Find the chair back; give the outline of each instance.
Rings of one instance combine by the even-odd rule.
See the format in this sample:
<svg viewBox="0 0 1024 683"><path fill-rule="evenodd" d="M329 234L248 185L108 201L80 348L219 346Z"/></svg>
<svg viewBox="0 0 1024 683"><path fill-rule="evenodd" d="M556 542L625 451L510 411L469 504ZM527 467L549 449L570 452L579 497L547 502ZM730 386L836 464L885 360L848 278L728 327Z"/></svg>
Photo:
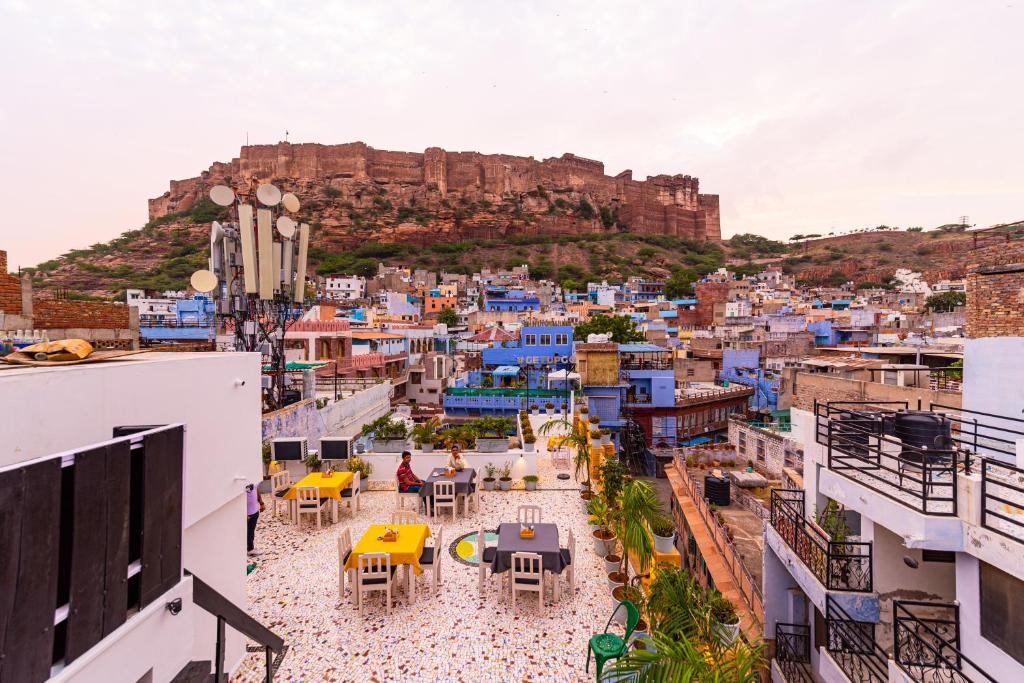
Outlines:
<svg viewBox="0 0 1024 683"><path fill-rule="evenodd" d="M348 527L342 530L338 537L339 566L343 566L347 555L351 552L352 548L351 533Z"/></svg>
<svg viewBox="0 0 1024 683"><path fill-rule="evenodd" d="M440 527L434 539L434 559L433 557L435 576L443 555L445 554L445 549L443 543L443 527Z"/></svg>
<svg viewBox="0 0 1024 683"><path fill-rule="evenodd" d="M535 553L516 552L512 554L512 569L511 567L513 585L521 583L532 585L539 584L542 577L542 555Z"/></svg>
<svg viewBox="0 0 1024 683"><path fill-rule="evenodd" d="M568 533L567 550L568 548L570 559L570 564L573 564L575 560L576 549L576 545L575 538L573 531L570 529Z"/></svg>
<svg viewBox="0 0 1024 683"><path fill-rule="evenodd" d="M639 610L635 604L627 599L619 603L613 611L605 627L605 632L607 632L608 628L618 612L624 608L627 612L626 628L623 640L627 643L640 618Z"/></svg>
<svg viewBox="0 0 1024 683"><path fill-rule="evenodd" d="M368 579L378 579L383 578L389 581L391 573L391 558L389 553L364 553L358 556L358 579L360 583Z"/></svg>
<svg viewBox="0 0 1024 683"><path fill-rule="evenodd" d="M522 505L518 507L518 521L522 524L536 524L541 523L542 519L541 507L534 505Z"/></svg>
<svg viewBox="0 0 1024 683"><path fill-rule="evenodd" d="M353 478L350 487L353 497L359 495L360 493L361 474L358 470L353 473Z"/></svg>
<svg viewBox="0 0 1024 683"><path fill-rule="evenodd" d="M291 484L291 474L286 470L281 470L271 475L271 492L276 493L289 488Z"/></svg>
<svg viewBox="0 0 1024 683"><path fill-rule="evenodd" d="M440 502L455 502L455 486L454 482L448 481L438 481L433 483L433 496L435 503Z"/></svg>
<svg viewBox="0 0 1024 683"><path fill-rule="evenodd" d="M486 547L485 536L485 531L483 527L479 528L477 536L477 552L478 564L482 567L484 566L483 559L484 551Z"/></svg>
<svg viewBox="0 0 1024 683"><path fill-rule="evenodd" d="M320 492L319 487L308 486L296 487L296 501L299 508L312 507L319 507L320 503Z"/></svg>
<svg viewBox="0 0 1024 683"><path fill-rule="evenodd" d="M421 517L417 512L409 510L393 510L391 516L391 523L397 525L405 525L421 523Z"/></svg>

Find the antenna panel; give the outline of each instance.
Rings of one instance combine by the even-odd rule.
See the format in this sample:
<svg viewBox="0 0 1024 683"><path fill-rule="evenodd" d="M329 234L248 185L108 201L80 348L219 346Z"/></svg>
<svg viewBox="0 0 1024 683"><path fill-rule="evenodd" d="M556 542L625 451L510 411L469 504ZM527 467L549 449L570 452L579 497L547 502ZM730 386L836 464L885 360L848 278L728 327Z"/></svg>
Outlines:
<svg viewBox="0 0 1024 683"><path fill-rule="evenodd" d="M257 281L257 265L255 241L253 230L253 210L251 205L243 204L238 207L239 221L239 229L241 240L242 261L244 276L244 287L247 294L256 293L258 288Z"/></svg>

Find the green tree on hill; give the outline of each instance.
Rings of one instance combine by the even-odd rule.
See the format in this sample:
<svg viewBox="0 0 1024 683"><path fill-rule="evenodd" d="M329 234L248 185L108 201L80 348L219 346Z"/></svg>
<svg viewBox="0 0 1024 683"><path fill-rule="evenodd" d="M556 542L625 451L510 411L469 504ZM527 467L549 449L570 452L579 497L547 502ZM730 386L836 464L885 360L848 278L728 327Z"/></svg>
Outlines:
<svg viewBox="0 0 1024 683"><path fill-rule="evenodd" d="M966 296L964 292L953 292L951 291L933 295L928 297L925 303L925 307L935 312L951 312L957 307L966 305Z"/></svg>

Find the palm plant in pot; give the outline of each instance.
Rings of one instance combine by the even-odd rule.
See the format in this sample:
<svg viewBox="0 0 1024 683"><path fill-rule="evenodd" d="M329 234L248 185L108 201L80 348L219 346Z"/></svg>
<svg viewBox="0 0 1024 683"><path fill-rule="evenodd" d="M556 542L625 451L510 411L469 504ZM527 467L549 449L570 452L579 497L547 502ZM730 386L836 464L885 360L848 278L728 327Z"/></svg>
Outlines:
<svg viewBox="0 0 1024 683"><path fill-rule="evenodd" d="M585 493L590 487L590 444L586 426L564 418L557 418L546 421L539 429L540 435L549 435L557 428L565 429L566 434L561 438L564 446L575 449L574 462L575 477L581 484ZM581 474L585 477L581 480Z"/></svg>
<svg viewBox="0 0 1024 683"><path fill-rule="evenodd" d="M677 568L660 569L651 583L645 606L649 634L644 647L633 647L612 665L609 680L626 680L641 683L649 683L681 680L698 681L727 681L739 683L757 683L760 679L760 669L764 666L763 647L738 638L725 646L714 632L714 624L709 607L712 595L695 583L685 570Z"/></svg>
<svg viewBox="0 0 1024 683"><path fill-rule="evenodd" d="M482 479L484 491L494 491L496 482L495 474L498 472L496 466L491 463L487 463L484 467L485 477Z"/></svg>
<svg viewBox="0 0 1024 683"><path fill-rule="evenodd" d="M651 523L664 515L663 507L649 482L642 480L633 480L625 483L620 498L620 505L614 517L616 528L623 547L623 559L620 571L628 577L630 558L634 561L639 574L645 574L653 558L654 552L653 544L648 530Z"/></svg>
<svg viewBox="0 0 1024 683"><path fill-rule="evenodd" d="M729 646L735 641L739 634L739 617L733 604L719 593L715 593L708 601L708 606L713 624L713 631L723 646Z"/></svg>
<svg viewBox="0 0 1024 683"><path fill-rule="evenodd" d="M445 447L449 449L456 446L463 450L469 450L475 445L476 433L472 426L468 425L461 425L463 426L451 427L442 431L439 435Z"/></svg>
<svg viewBox="0 0 1024 683"><path fill-rule="evenodd" d="M502 491L510 491L512 484L511 471L512 473L512 466L510 461L506 461L499 470L500 476L498 480L499 486Z"/></svg>
<svg viewBox="0 0 1024 683"><path fill-rule="evenodd" d="M433 417L423 422L415 425L410 433L416 447L424 452L432 452L434 444L435 432L440 423L439 418Z"/></svg>
<svg viewBox="0 0 1024 683"><path fill-rule="evenodd" d="M602 496L596 496L587 503L587 512L590 518L594 520L597 526L592 535L596 554L600 557L607 555L615 546L615 536L609 525L610 519L610 509Z"/></svg>

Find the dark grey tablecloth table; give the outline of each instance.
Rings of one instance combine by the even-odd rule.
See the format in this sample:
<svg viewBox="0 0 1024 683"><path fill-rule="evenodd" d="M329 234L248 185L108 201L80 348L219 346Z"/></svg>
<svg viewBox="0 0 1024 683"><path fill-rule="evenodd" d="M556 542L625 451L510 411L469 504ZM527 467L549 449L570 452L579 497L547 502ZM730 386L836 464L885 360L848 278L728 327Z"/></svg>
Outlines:
<svg viewBox="0 0 1024 683"><path fill-rule="evenodd" d="M541 555L543 569L560 574L565 566L564 560L560 551L557 525L548 523L534 524L535 537L531 539L520 538L520 523L502 523L499 527L496 554L491 567L493 573L500 573L512 568L512 554L516 552L527 552Z"/></svg>
<svg viewBox="0 0 1024 683"><path fill-rule="evenodd" d="M470 486L475 480L476 471L472 468L465 468L460 471L456 471L454 477L444 477L444 468L439 468L432 471L430 476L426 480L419 493L422 499L433 495L433 483L439 481L452 481L455 485L455 494L465 494L469 492Z"/></svg>

